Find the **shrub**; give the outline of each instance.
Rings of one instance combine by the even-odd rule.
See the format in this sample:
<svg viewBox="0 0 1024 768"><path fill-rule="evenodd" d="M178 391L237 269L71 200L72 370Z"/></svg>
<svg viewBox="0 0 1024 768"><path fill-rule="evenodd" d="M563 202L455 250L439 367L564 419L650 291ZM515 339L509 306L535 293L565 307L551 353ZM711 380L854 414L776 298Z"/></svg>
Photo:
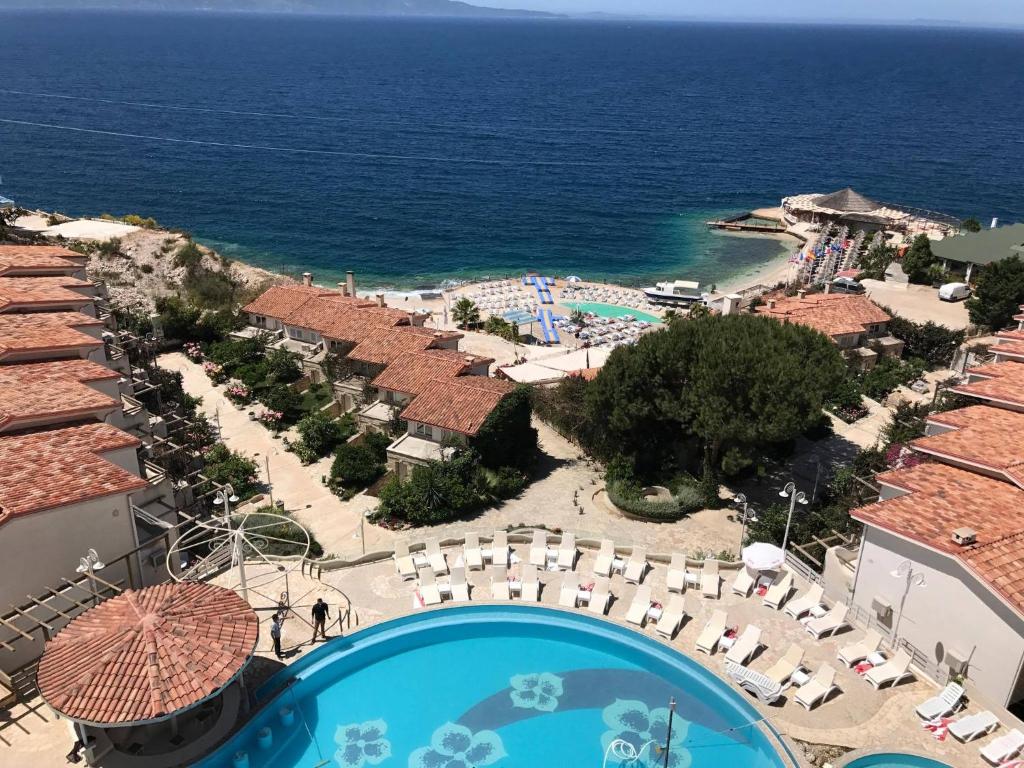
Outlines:
<svg viewBox="0 0 1024 768"><path fill-rule="evenodd" d="M294 423L301 415L301 397L288 386L283 384L273 384L259 395L259 401L270 410L283 414L281 420L287 424Z"/></svg>
<svg viewBox="0 0 1024 768"><path fill-rule="evenodd" d="M142 263L139 268L142 274L152 274L154 271L154 266L148 263Z"/></svg>
<svg viewBox="0 0 1024 768"><path fill-rule="evenodd" d="M175 255L174 262L176 267L183 268L188 272L195 270L202 263L203 254L194 242L189 241L179 248Z"/></svg>
<svg viewBox="0 0 1024 768"><path fill-rule="evenodd" d="M628 514L651 520L666 522L678 520L687 515L704 507L704 493L700 487L689 485L681 486L670 500L651 501L643 497L639 488L635 484L618 482L608 482L606 488L609 498L616 507Z"/></svg>
<svg viewBox="0 0 1024 768"><path fill-rule="evenodd" d="M260 544L259 551L266 555L287 557L301 555L307 539L295 526L278 520L274 515L292 519L292 516L268 506L259 509L247 517L246 526L253 530L249 537ZM322 546L307 528L309 539L309 557L321 558L324 553ZM290 544L285 542L295 542Z"/></svg>
<svg viewBox="0 0 1024 768"><path fill-rule="evenodd" d="M200 307L214 309L233 306L238 285L227 273L208 270L199 264L189 269L182 285L186 294L191 301Z"/></svg>
<svg viewBox="0 0 1024 768"><path fill-rule="evenodd" d="M236 493L242 500L254 495L258 487L258 466L254 461L229 449L223 443L217 443L206 452L204 473L212 482L219 484L230 484Z"/></svg>
<svg viewBox="0 0 1024 768"><path fill-rule="evenodd" d="M341 425L335 420L326 414L318 411L306 415L297 423L297 429L301 437L301 443L306 451L313 456L314 460L325 456L343 439Z"/></svg>
<svg viewBox="0 0 1024 768"><path fill-rule="evenodd" d="M349 490L366 488L384 473L385 468L384 463L375 447L367 444L344 444L338 450L330 471L331 480Z"/></svg>
<svg viewBox="0 0 1024 768"><path fill-rule="evenodd" d="M882 359L869 371L863 377L861 382L864 392L868 397L880 401L899 386L910 383L924 375L925 365L920 359L913 359L906 361L888 357Z"/></svg>
<svg viewBox="0 0 1024 768"><path fill-rule="evenodd" d="M920 358L932 369L943 367L949 364L960 345L964 342L965 334L964 330L952 330L931 321L922 324L911 321L887 310L893 316L887 327L891 334L904 342L904 356L908 358Z"/></svg>
<svg viewBox="0 0 1024 768"><path fill-rule="evenodd" d="M379 494L379 507L374 519L399 520L415 525L428 525L451 521L482 507L486 500L478 491L476 468L477 457L469 450L445 462L432 461L423 466L414 467L408 482L402 483L396 477L384 485Z"/></svg>
<svg viewBox="0 0 1024 768"><path fill-rule="evenodd" d="M522 471L514 467L503 467L495 471L484 471L484 478L487 489L496 499L509 499L519 495L527 485L527 477Z"/></svg>

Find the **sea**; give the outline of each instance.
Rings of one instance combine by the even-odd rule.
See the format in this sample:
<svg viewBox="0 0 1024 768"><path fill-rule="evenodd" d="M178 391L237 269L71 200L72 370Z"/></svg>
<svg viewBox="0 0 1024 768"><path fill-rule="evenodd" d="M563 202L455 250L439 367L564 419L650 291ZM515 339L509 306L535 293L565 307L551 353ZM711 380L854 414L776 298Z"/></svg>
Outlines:
<svg viewBox="0 0 1024 768"><path fill-rule="evenodd" d="M0 11L0 193L24 206L81 215L138 213L191 233L231 257L293 274L308 270L325 283L355 269L363 286L424 287L452 278L511 275L527 270L639 284L665 277L719 281L758 266L794 247L770 238L736 238L707 230L705 220L779 203L782 196L852 187L875 200L930 209L964 218L1024 220L1024 32L953 28L630 22L559 19L383 19L277 15Z"/></svg>

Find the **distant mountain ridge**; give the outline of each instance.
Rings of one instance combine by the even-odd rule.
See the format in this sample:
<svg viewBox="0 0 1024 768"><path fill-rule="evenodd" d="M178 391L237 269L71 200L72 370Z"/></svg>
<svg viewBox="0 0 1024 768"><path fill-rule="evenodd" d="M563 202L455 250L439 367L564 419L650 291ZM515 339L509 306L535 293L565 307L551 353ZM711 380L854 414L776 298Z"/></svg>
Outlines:
<svg viewBox="0 0 1024 768"><path fill-rule="evenodd" d="M269 12L380 16L446 16L469 17L521 17L556 18L557 14L517 9L505 9L477 6L458 0L0 0L0 9L32 9L188 11Z"/></svg>

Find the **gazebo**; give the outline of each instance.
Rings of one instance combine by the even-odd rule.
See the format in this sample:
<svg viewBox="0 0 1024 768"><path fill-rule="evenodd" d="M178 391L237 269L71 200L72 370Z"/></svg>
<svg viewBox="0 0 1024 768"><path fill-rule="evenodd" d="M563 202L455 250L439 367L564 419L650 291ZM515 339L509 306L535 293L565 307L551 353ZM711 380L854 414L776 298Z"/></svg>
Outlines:
<svg viewBox="0 0 1024 768"><path fill-rule="evenodd" d="M90 761L117 749L130 762L134 756L142 766L159 766L162 757L172 758L170 764L190 762L179 750L201 750L215 721L230 719L232 725L244 692L235 687L231 708L226 704L226 691L238 680L253 656L260 626L254 610L232 590L206 583L182 582L126 591L95 606L72 620L48 645L38 667L37 680L40 693L51 709L69 720ZM186 736L179 732L179 718L196 709L188 724L201 732ZM214 717L219 702L220 717Z"/></svg>

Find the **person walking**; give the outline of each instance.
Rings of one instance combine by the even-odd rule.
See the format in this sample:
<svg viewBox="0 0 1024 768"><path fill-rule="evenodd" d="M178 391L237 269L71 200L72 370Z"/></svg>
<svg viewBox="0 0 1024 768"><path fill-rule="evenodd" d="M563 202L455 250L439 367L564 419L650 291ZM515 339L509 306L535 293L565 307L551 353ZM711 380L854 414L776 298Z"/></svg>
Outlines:
<svg viewBox="0 0 1024 768"><path fill-rule="evenodd" d="M327 640L325 630L325 625L326 621L329 617L329 606L324 602L322 598L318 598L311 611L314 627L312 642L316 641L318 632L325 641Z"/></svg>
<svg viewBox="0 0 1024 768"><path fill-rule="evenodd" d="M280 660L283 660L283 656L281 648L281 621L279 615L275 613L272 618L270 633L273 642L273 646L276 657Z"/></svg>

